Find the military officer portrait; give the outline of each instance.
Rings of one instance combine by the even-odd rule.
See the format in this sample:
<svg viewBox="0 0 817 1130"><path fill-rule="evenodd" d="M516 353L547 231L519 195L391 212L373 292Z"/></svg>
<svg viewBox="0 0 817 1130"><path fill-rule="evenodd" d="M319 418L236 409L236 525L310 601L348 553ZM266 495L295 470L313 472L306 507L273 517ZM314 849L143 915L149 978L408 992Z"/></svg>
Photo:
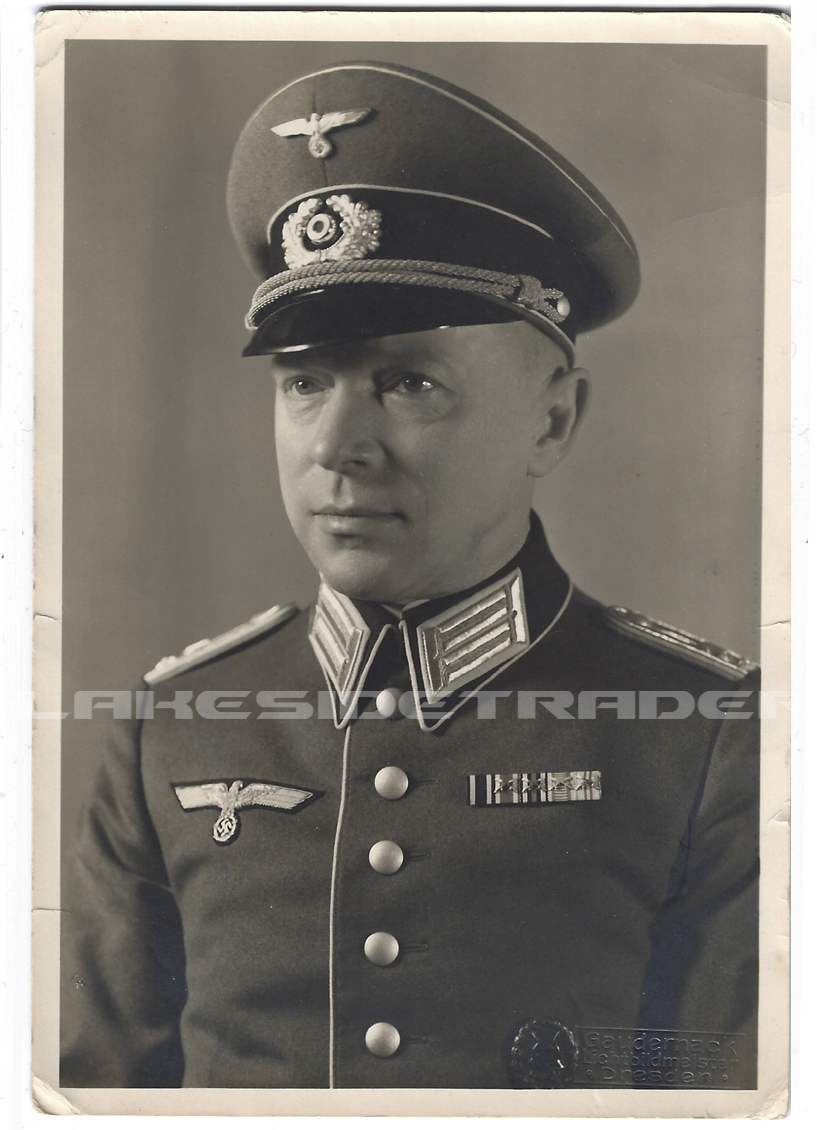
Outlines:
<svg viewBox="0 0 817 1130"><path fill-rule="evenodd" d="M63 811L62 1087L138 1088L753 1089L757 1038L759 436L763 319L764 49L575 44L77 43L66 54L66 580Z"/></svg>

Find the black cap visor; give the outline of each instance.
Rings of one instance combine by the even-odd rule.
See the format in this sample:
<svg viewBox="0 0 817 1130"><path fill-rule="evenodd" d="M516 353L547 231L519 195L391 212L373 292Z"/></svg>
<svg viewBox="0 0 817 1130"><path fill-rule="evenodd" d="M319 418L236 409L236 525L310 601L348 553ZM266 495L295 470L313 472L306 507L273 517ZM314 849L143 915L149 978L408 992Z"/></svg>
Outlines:
<svg viewBox="0 0 817 1130"><path fill-rule="evenodd" d="M360 340L447 327L499 323L527 320L543 331L549 332L544 318L526 312L510 302L447 290L385 284L336 284L330 287L296 294L278 299L270 313L262 322L243 351L243 356L265 355L298 350L336 342ZM556 332L553 336L566 352L570 349L570 340L553 326Z"/></svg>

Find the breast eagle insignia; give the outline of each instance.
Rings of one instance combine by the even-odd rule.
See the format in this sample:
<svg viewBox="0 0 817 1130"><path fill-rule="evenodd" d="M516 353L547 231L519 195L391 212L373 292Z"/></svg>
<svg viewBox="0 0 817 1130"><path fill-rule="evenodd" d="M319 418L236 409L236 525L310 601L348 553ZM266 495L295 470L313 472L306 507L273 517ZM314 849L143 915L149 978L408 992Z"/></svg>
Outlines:
<svg viewBox="0 0 817 1130"><path fill-rule="evenodd" d="M240 829L239 810L254 807L264 807L293 812L314 798L315 793L303 789L266 782L250 782L245 785L242 780L235 780L229 786L224 781L206 782L174 786L174 790L183 809L218 808L219 812L213 827L213 839L220 844L229 844L238 836Z"/></svg>

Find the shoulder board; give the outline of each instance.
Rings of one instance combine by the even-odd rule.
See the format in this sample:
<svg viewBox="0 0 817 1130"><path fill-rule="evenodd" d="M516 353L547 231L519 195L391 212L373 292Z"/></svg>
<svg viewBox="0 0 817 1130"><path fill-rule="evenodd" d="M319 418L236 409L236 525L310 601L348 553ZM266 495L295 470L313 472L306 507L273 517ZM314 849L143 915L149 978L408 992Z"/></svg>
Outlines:
<svg viewBox="0 0 817 1130"><path fill-rule="evenodd" d="M144 676L144 681L150 686L182 673L270 630L281 626L295 615L299 610L298 605L290 603L275 606L254 616L250 620L211 639L203 639L186 647L180 656L171 656L161 659L152 670Z"/></svg>
<svg viewBox="0 0 817 1130"><path fill-rule="evenodd" d="M622 607L608 607L605 611L606 620L611 627L622 635L651 645L658 649L684 659L731 681L739 682L758 669L757 665L733 651L721 647L667 624Z"/></svg>

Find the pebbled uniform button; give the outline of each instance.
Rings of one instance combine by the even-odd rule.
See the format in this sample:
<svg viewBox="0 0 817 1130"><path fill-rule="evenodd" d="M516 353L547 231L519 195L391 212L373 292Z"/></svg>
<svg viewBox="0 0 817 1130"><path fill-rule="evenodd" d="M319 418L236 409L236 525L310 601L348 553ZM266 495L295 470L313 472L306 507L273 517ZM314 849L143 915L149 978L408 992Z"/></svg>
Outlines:
<svg viewBox="0 0 817 1130"><path fill-rule="evenodd" d="M375 701L375 705L379 714L384 718L395 720L401 716L398 706L402 693L401 688L386 688L377 694Z"/></svg>
<svg viewBox="0 0 817 1130"><path fill-rule="evenodd" d="M371 847L369 854L369 861L372 868L377 872L384 875L390 875L396 873L402 866L404 859L403 849L393 841L384 840L378 842Z"/></svg>
<svg viewBox="0 0 817 1130"><path fill-rule="evenodd" d="M400 947L396 938L390 933L381 931L371 934L364 943L364 952L366 957L372 964L383 967L392 964L399 955Z"/></svg>
<svg viewBox="0 0 817 1130"><path fill-rule="evenodd" d="M365 1037L366 1046L370 1053L380 1058L387 1058L395 1054L401 1044L401 1037L399 1032L392 1024L380 1022L369 1027L366 1032Z"/></svg>
<svg viewBox="0 0 817 1130"><path fill-rule="evenodd" d="M379 770L374 779L374 787L380 797L391 800L399 799L405 795L409 786L409 778L403 770L396 766L388 766Z"/></svg>

